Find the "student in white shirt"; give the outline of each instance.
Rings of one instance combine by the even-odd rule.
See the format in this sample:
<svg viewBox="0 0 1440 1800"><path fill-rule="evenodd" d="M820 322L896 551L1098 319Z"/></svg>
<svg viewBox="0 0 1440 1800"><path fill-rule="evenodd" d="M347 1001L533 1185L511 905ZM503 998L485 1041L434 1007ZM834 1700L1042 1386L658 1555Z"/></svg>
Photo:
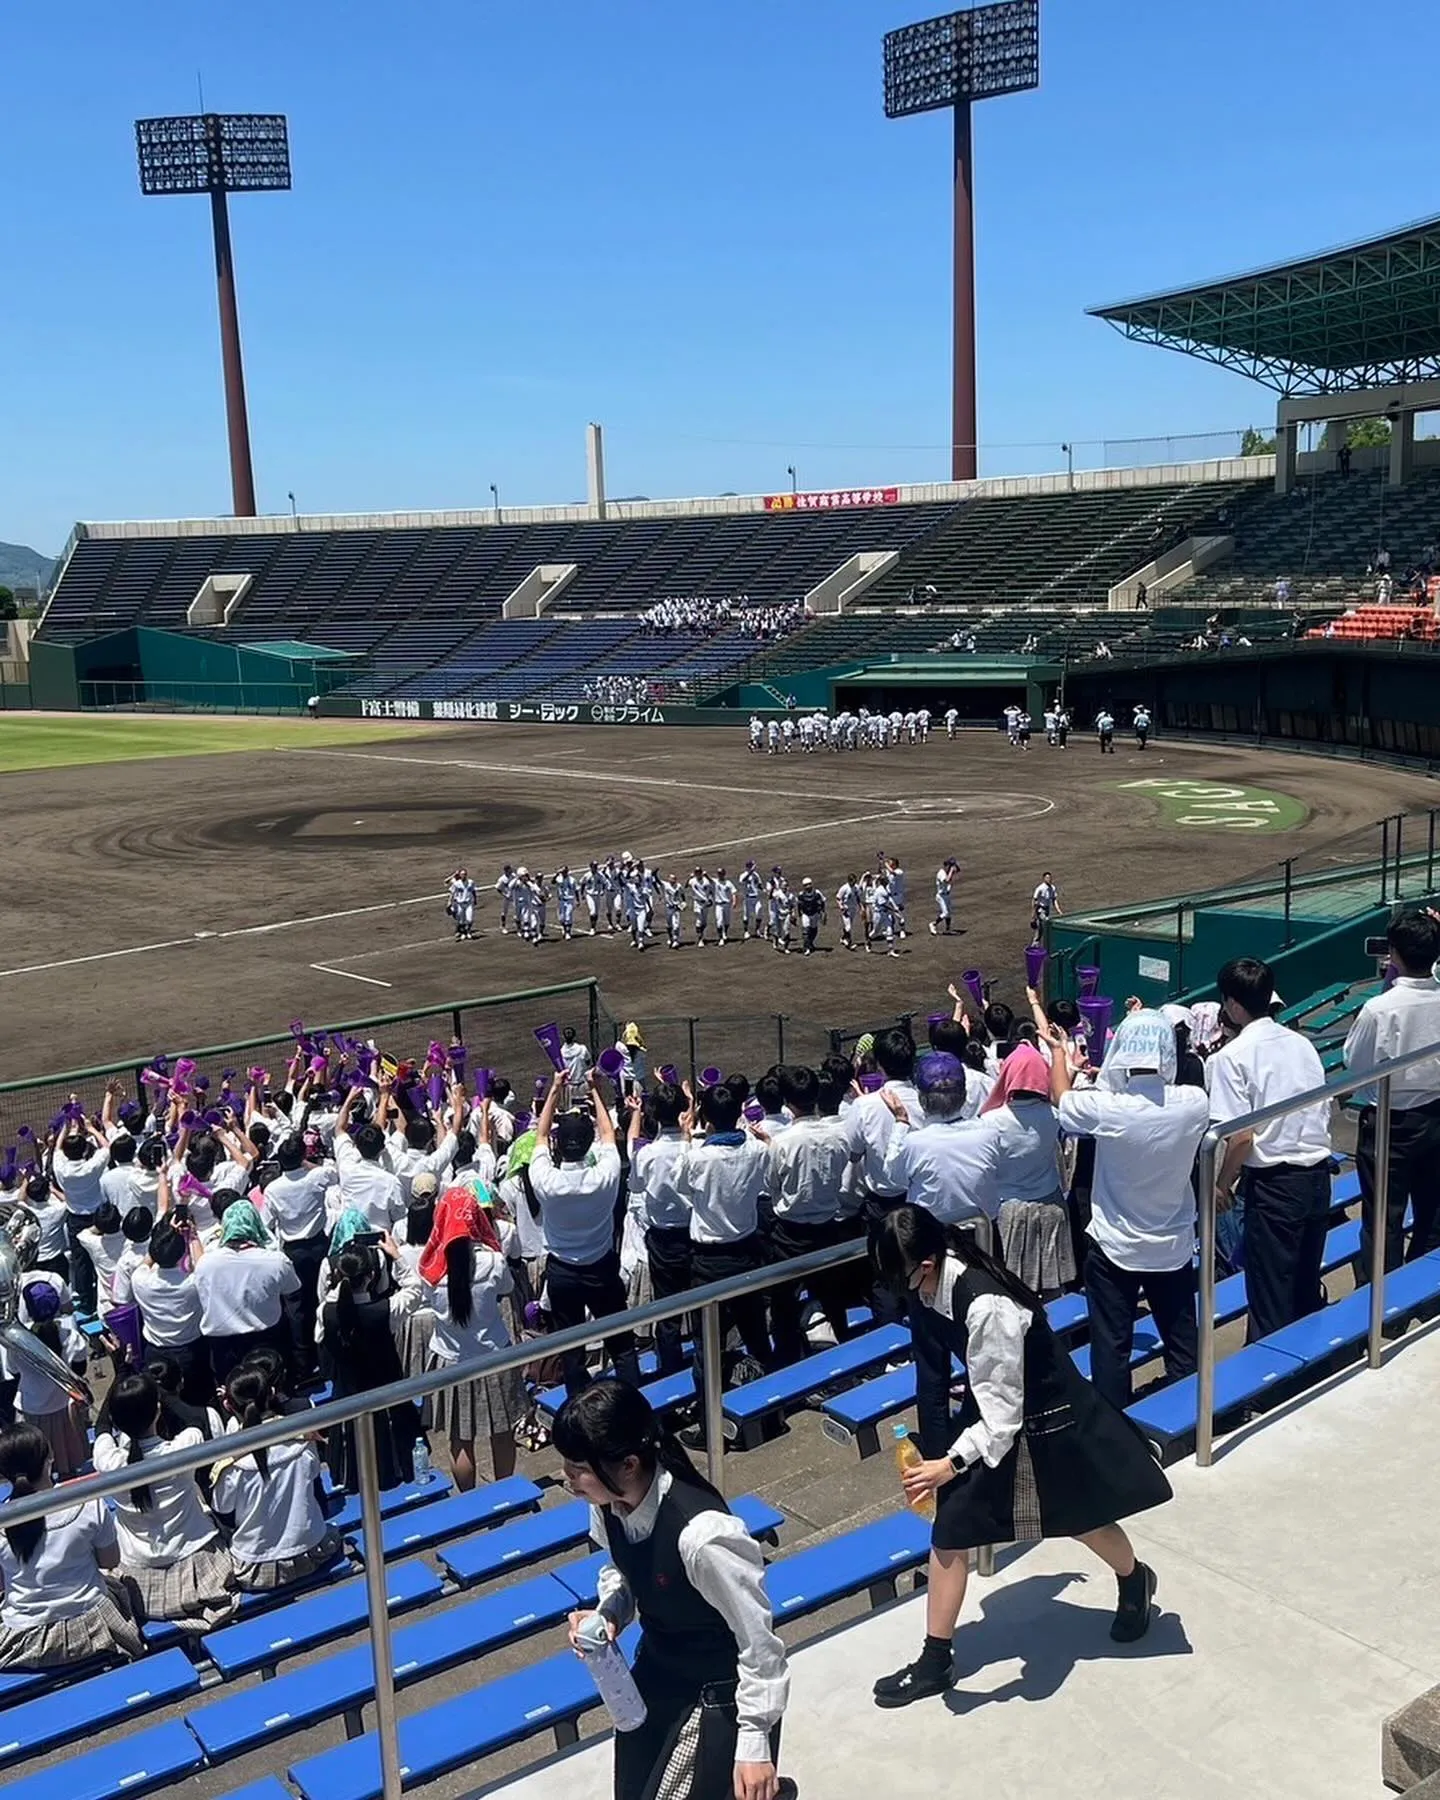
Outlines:
<svg viewBox="0 0 1440 1800"><path fill-rule="evenodd" d="M1387 1271L1440 1245L1440 1058L1428 1059L1391 1078L1389 1183L1384 1258ZM1399 974L1390 989L1366 1002L1349 1030L1344 1049L1346 1067L1356 1071L1440 1041L1440 986L1433 971L1440 956L1440 918L1430 910L1405 912L1391 923L1387 935L1390 957ZM1355 1097L1363 1102L1356 1154L1363 1204L1360 1267L1368 1279L1375 1184L1376 1094L1362 1089ZM1404 1238L1406 1204L1413 1206L1414 1225L1407 1251Z"/></svg>
<svg viewBox="0 0 1440 1800"><path fill-rule="evenodd" d="M591 1056L587 1045L577 1039L576 1031L573 1026L565 1026L562 1033L561 1057L567 1082L572 1092L577 1094L583 1087L585 1077L591 1065Z"/></svg>
<svg viewBox="0 0 1440 1800"><path fill-rule="evenodd" d="M24 1189L23 1204L35 1219L38 1232L33 1268L52 1272L68 1280L70 1263L66 1205L63 1198L44 1175L34 1175L29 1178ZM85 1260L83 1249L76 1252L77 1260Z"/></svg>
<svg viewBox="0 0 1440 1800"><path fill-rule="evenodd" d="M442 1183L454 1159L456 1148L456 1135L467 1116L468 1104L463 1087L454 1081L451 1091L451 1107L444 1134L438 1138L434 1121L427 1115L403 1120L393 1098L393 1089L383 1085L376 1122L384 1129L388 1116L390 1127L385 1158L399 1180L403 1206L408 1206L413 1179L421 1173L434 1174Z"/></svg>
<svg viewBox="0 0 1440 1800"><path fill-rule="evenodd" d="M1321 1272L1330 1204L1330 1107L1323 1101L1229 1139L1217 1176L1216 1206L1223 1213L1233 1205L1238 1184L1244 1207L1245 1283L1248 1314L1247 1341L1253 1342L1323 1307ZM1210 1117L1218 1123L1277 1104L1324 1085L1325 1073L1311 1039L1278 1024L1272 1016L1275 984L1267 963L1242 957L1224 964L1216 978L1223 1020L1234 1035L1208 1061Z"/></svg>
<svg viewBox="0 0 1440 1800"><path fill-rule="evenodd" d="M545 1277L551 1315L560 1329L625 1311L626 1297L616 1240L622 1169L613 1126L592 1069L587 1078L591 1110L557 1113L565 1078L562 1071L554 1075L536 1127L536 1145L529 1166L530 1184L541 1209L548 1249ZM633 1333L624 1332L606 1341L616 1372L639 1385L640 1375ZM586 1382L584 1352L574 1351L563 1358L566 1391L576 1393Z"/></svg>
<svg viewBox="0 0 1440 1800"><path fill-rule="evenodd" d="M192 1224L178 1229L168 1215L156 1223L144 1261L128 1272L117 1272L117 1297L122 1304L133 1302L139 1308L146 1363L156 1351L174 1360L181 1371L181 1391L187 1403L205 1404L215 1391L208 1346L202 1334L202 1303L193 1272L206 1254Z"/></svg>
<svg viewBox="0 0 1440 1800"><path fill-rule="evenodd" d="M680 1124L689 1104L681 1088L662 1081L652 1091L647 1102L656 1133L648 1144L640 1139L645 1116L639 1096L629 1096L629 1193L643 1231L652 1295L657 1301L685 1292L693 1285L689 1205L676 1177L687 1144ZM673 1374L684 1367L681 1320L672 1318L655 1326L655 1348L661 1375Z"/></svg>
<svg viewBox="0 0 1440 1800"><path fill-rule="evenodd" d="M278 1143L275 1156L280 1172L264 1189L264 1215L267 1223L296 1272L300 1285L287 1306L301 1377L314 1369L319 1270L327 1251L329 1211L340 1176L332 1164L307 1165L303 1139L294 1132Z"/></svg>
<svg viewBox="0 0 1440 1800"><path fill-rule="evenodd" d="M916 1085L919 1103L913 1113L897 1094L883 1088L880 1093L896 1122L884 1164L885 1179L911 1204L924 1207L947 1224L962 1224L975 1233L983 1248L991 1248L999 1205L1000 1136L992 1122L964 1118L966 1075L961 1061L946 1052L929 1052L916 1062Z"/></svg>
<svg viewBox="0 0 1440 1800"><path fill-rule="evenodd" d="M288 1357L290 1353L290 1333L284 1315L284 1300L299 1291L300 1280L288 1258L274 1245L253 1204L240 1200L226 1210L219 1244L207 1251L196 1267L193 1278L201 1306L202 1332L206 1338L215 1380L222 1382L250 1350L266 1344Z"/></svg>
<svg viewBox="0 0 1440 1800"><path fill-rule="evenodd" d="M1092 1381L1104 1397L1123 1410L1133 1397L1130 1364L1134 1322L1142 1293L1161 1337L1167 1374L1173 1381L1195 1371L1197 1336L1194 1197L1190 1179L1196 1152L1209 1124L1209 1105L1203 1090L1175 1085L1177 1050L1174 1029L1160 1013L1143 1009L1129 1014L1115 1031L1093 1090L1072 1090L1067 1038L1056 1026L1049 1027L1052 1090L1063 1132L1096 1140L1085 1278L1090 1324Z"/></svg>
<svg viewBox="0 0 1440 1800"><path fill-rule="evenodd" d="M205 1442L203 1432L192 1427L167 1436L163 1428L160 1390L148 1375L130 1373L117 1378L100 1417L94 1448L94 1464L99 1473L137 1464L137 1485L112 1501L126 1584L133 1592L142 1619L175 1621L184 1631L198 1635L230 1621L238 1611L240 1596L234 1585L233 1566L215 1520L207 1510L194 1473L163 1474L165 1456Z"/></svg>
<svg viewBox="0 0 1440 1800"><path fill-rule="evenodd" d="M8 1345L0 1343L0 1364L9 1380L17 1382L15 1405L22 1418L39 1429L49 1444L55 1475L63 1480L78 1474L90 1455L85 1434L89 1419L85 1405L72 1396L75 1391L31 1362L16 1355ZM73 1320L74 1304L70 1288L59 1275L32 1269L20 1278L16 1319L69 1368L83 1372L86 1361L86 1345Z"/></svg>
<svg viewBox="0 0 1440 1800"><path fill-rule="evenodd" d="M420 1263L420 1275L431 1291L435 1319L429 1354L430 1369L448 1368L510 1346L513 1340L501 1304L515 1286L495 1223L469 1188L448 1188L436 1208L435 1223ZM502 1373L470 1377L432 1397L432 1425L448 1442L457 1488L465 1492L477 1484L476 1443L482 1439L488 1443L493 1477L502 1480L515 1472L515 1428L524 1418L527 1404L523 1378L517 1368Z"/></svg>
<svg viewBox="0 0 1440 1800"><path fill-rule="evenodd" d="M54 1152L51 1164L52 1179L63 1194L68 1212L67 1228L71 1260L70 1276L81 1311L93 1315L97 1297L93 1266L78 1245L78 1234L89 1225L102 1199L101 1180L109 1165L109 1147L103 1136L87 1119L65 1127L65 1132Z"/></svg>
<svg viewBox="0 0 1440 1800"><path fill-rule="evenodd" d="M237 1586L245 1591L270 1592L303 1580L334 1562L344 1548L340 1537L328 1524L316 1491L322 1465L313 1444L302 1437L263 1450L216 1461L213 1498L216 1511L234 1519L230 1548ZM267 1371L252 1365L234 1369L226 1386L227 1408L240 1431L286 1415Z"/></svg>
<svg viewBox="0 0 1440 1800"><path fill-rule="evenodd" d="M768 1144L767 1184L770 1206L765 1232L768 1256L780 1262L812 1252L854 1235L853 1228L839 1229L843 1185L850 1163L848 1132L837 1115L820 1111L822 1077L812 1068L797 1065L781 1067L778 1084L793 1121L779 1134L771 1134L763 1121L754 1134ZM799 1283L770 1289L774 1357L779 1367L801 1359L809 1352L802 1326ZM827 1272L805 1283L824 1313L838 1344L849 1335L843 1285Z"/></svg>
<svg viewBox="0 0 1440 1800"><path fill-rule="evenodd" d="M75 1243L82 1256L90 1262L98 1316L103 1320L115 1306L112 1290L112 1279L117 1265L126 1247L119 1210L110 1202L102 1201L90 1218L88 1224L75 1234Z"/></svg>
<svg viewBox="0 0 1440 1800"><path fill-rule="evenodd" d="M997 1133L999 1154L996 1184L999 1203L997 1216L1000 1251L1006 1267L1043 1300L1058 1295L1075 1280L1076 1268L1059 1157L1059 1131L1056 1113L1049 1094L1050 1070L1044 1055L1032 1044L1020 1043L1005 1057L996 1086L982 1108L982 1117Z"/></svg>
<svg viewBox="0 0 1440 1800"><path fill-rule="evenodd" d="M887 1187L886 1157L896 1124L888 1095L899 1101L909 1116L918 1118L920 1103L913 1081L916 1053L914 1039L906 1028L895 1027L875 1035L872 1054L886 1080L878 1091L861 1096L845 1115L849 1147L855 1163L855 1182L864 1195L860 1220L868 1233L882 1215L905 1199L905 1191ZM872 1290L872 1308L876 1323L891 1323L900 1317L899 1305L888 1291L877 1285Z"/></svg>
<svg viewBox="0 0 1440 1800"><path fill-rule="evenodd" d="M405 1199L399 1178L382 1162L386 1137L373 1119L351 1127L352 1110L363 1090L354 1087L343 1104L335 1127L334 1146L339 1179L339 1208L354 1208L366 1217L370 1230L391 1230L405 1215ZM381 1094L389 1090L389 1077L380 1079Z"/></svg>
<svg viewBox="0 0 1440 1800"><path fill-rule="evenodd" d="M4 1589L0 1605L0 1671L59 1668L101 1657L139 1658L146 1648L124 1588L107 1574L121 1561L114 1521L104 1501L91 1500L76 1503L40 1519L0 1529L0 1575ZM0 1474L17 1500L49 1489L53 1482L49 1445L43 1433L27 1422L0 1431Z"/></svg>

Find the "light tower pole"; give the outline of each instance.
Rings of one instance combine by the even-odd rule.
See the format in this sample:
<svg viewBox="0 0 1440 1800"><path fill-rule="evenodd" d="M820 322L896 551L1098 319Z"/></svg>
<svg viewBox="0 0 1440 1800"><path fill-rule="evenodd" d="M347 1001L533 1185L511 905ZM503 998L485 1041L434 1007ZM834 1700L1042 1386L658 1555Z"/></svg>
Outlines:
<svg viewBox="0 0 1440 1800"><path fill-rule="evenodd" d="M283 115L200 115L138 120L135 127L141 189L146 196L207 193L211 202L234 515L255 517L256 507L227 199L228 193L289 190L291 184L287 124Z"/></svg>
<svg viewBox="0 0 1440 1800"><path fill-rule="evenodd" d="M941 16L887 33L884 42L885 112L890 119L950 107L954 116L953 175L953 333L952 480L974 480L978 471L978 435L971 103L1039 86L1039 0L998 0L993 3Z"/></svg>

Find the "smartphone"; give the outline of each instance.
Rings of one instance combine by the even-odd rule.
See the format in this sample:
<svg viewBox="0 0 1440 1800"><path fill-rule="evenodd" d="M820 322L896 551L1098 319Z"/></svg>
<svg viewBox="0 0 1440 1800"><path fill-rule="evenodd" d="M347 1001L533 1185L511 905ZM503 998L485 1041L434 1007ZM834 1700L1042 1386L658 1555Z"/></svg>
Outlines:
<svg viewBox="0 0 1440 1800"><path fill-rule="evenodd" d="M377 1229L358 1233L349 1241L360 1247L379 1246L383 1240L383 1234Z"/></svg>
<svg viewBox="0 0 1440 1800"><path fill-rule="evenodd" d="M1380 958L1389 956L1388 938L1384 936L1370 936L1364 940L1364 953L1367 957Z"/></svg>

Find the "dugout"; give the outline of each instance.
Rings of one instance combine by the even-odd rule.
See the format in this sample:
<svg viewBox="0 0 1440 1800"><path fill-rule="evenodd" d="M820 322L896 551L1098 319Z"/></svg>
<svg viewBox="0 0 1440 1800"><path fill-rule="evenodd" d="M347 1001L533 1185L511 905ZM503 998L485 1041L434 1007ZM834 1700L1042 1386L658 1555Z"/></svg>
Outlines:
<svg viewBox="0 0 1440 1800"><path fill-rule="evenodd" d="M353 680L363 671L363 660L349 653L290 640L237 644L138 626L73 645L32 644L32 689L35 706L56 710L154 709L159 710L282 713L303 714L307 700Z"/></svg>
<svg viewBox="0 0 1440 1800"><path fill-rule="evenodd" d="M993 658L947 657L940 667L934 659L898 660L872 664L831 682L832 711L910 711L925 707L937 718L953 705L964 721L996 726L1006 705L1021 704L1039 721L1049 694L1060 680L1060 665L1021 657Z"/></svg>

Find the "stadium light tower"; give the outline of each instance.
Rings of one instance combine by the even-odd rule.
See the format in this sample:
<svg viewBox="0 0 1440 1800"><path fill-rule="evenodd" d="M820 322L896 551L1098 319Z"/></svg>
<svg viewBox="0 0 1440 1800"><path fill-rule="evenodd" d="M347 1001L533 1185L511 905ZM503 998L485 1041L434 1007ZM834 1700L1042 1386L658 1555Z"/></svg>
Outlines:
<svg viewBox="0 0 1440 1800"><path fill-rule="evenodd" d="M998 0L993 3L948 14L887 33L884 42L885 112L890 119L951 107L954 115L954 238L952 480L974 480L978 469L971 103L1039 86L1039 0Z"/></svg>
<svg viewBox="0 0 1440 1800"><path fill-rule="evenodd" d="M283 115L224 115L208 114L138 120L135 127L141 189L146 196L208 193L211 200L219 305L221 343L234 514L255 517L256 506L227 201L228 193L290 190L291 184L287 123Z"/></svg>

